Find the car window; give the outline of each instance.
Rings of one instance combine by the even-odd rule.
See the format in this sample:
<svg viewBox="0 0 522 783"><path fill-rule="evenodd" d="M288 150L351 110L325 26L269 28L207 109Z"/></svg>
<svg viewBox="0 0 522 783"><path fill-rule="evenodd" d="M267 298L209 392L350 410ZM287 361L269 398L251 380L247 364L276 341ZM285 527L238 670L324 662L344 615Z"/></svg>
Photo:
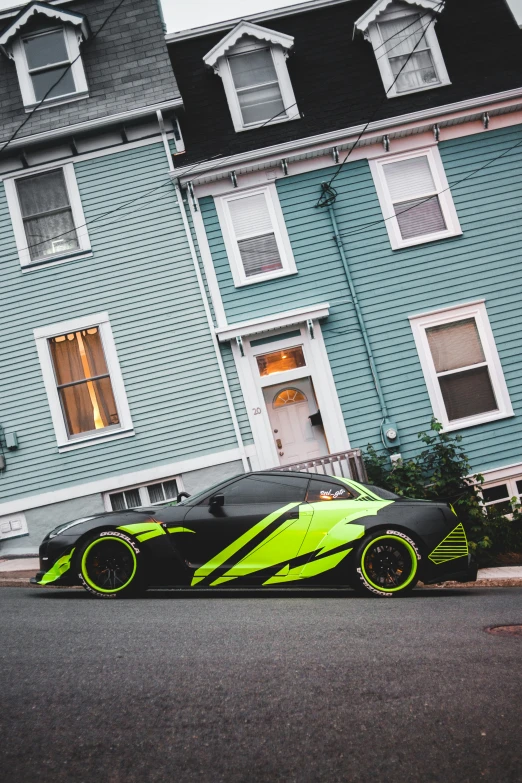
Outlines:
<svg viewBox="0 0 522 783"><path fill-rule="evenodd" d="M226 486L227 481L222 480L200 491L189 496L189 498L184 498L181 502L182 505L201 505L207 503L209 498L218 493L220 488Z"/></svg>
<svg viewBox="0 0 522 783"><path fill-rule="evenodd" d="M346 485L342 485L333 480L329 477L325 477L320 479L311 478L307 496L307 502L332 501L347 500L354 499L357 495L356 491Z"/></svg>
<svg viewBox="0 0 522 783"><path fill-rule="evenodd" d="M290 476L276 473L272 475L265 475L253 474L246 476L227 486L222 490L225 500L225 505L271 503L278 503L283 504L293 502L304 502L309 477Z"/></svg>
<svg viewBox="0 0 522 783"><path fill-rule="evenodd" d="M388 490L383 489L374 485L369 484L365 483L361 483L361 485L369 490L380 498L383 499L390 500L399 498L400 496Z"/></svg>

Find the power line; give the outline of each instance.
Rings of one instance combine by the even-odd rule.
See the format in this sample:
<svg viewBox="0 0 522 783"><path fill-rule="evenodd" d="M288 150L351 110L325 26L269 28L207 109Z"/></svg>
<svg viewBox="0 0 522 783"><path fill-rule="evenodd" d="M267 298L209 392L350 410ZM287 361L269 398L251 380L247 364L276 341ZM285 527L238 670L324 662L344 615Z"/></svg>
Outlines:
<svg viewBox="0 0 522 783"><path fill-rule="evenodd" d="M44 95L42 99L32 109L24 120L0 149L0 154L2 154L32 117L53 90L61 81L70 70L76 61L82 57L81 52L74 60L70 62L61 75L51 86ZM88 47L97 37L101 32L112 17L126 0L120 0L109 14L98 29L93 35L85 44L84 49Z"/></svg>
<svg viewBox="0 0 522 783"><path fill-rule="evenodd" d="M339 165L336 172L328 182L329 188L337 177L364 134L385 101L390 91L394 86L420 44L424 38L428 28L434 21L434 17L431 17L422 34L403 65L395 77L390 86L386 91L384 96L359 134L357 138L343 160ZM435 10L444 6L442 1ZM317 205L320 206L320 199Z"/></svg>

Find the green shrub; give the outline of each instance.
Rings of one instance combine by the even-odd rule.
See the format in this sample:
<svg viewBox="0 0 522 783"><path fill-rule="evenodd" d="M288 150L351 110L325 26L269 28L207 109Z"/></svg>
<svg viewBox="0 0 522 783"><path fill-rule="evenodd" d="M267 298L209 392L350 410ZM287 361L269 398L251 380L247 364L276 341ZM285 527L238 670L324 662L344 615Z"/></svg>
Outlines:
<svg viewBox="0 0 522 783"><path fill-rule="evenodd" d="M390 490L402 496L445 501L451 503L465 527L469 542L481 564L491 563L498 554L509 552L522 552L522 507L514 502L512 519L505 518L494 506L485 507L480 493L484 480L483 475L477 474L470 477L471 471L469 460L461 444L462 436L442 432L442 425L432 418L430 432L423 432L418 435L425 448L415 457L406 461L399 460L392 466L388 454L380 454L369 444L364 458L369 482Z"/></svg>

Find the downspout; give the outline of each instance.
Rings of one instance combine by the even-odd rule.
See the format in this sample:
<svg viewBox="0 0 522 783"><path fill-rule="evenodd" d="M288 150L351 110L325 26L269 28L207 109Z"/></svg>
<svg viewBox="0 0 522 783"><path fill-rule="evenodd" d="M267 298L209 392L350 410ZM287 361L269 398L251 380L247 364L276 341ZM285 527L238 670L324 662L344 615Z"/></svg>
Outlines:
<svg viewBox="0 0 522 783"><path fill-rule="evenodd" d="M215 333L213 320L200 269L196 251L192 237L179 185L173 182L180 211L200 292L220 374L224 389L244 470L246 473L251 470L246 453L224 365L217 337ZM157 110L157 114L170 172L174 173L175 169L161 111Z"/></svg>
<svg viewBox="0 0 522 783"><path fill-rule="evenodd" d="M336 219L334 206L337 195L335 189L326 182L321 184L322 192L317 206L327 209L331 222L335 240L343 266L350 291L359 327L363 340L369 364L380 406L383 419L381 423L381 439L385 447L391 449L400 446L400 440L397 428L394 422L390 419L386 403L367 330L347 257Z"/></svg>

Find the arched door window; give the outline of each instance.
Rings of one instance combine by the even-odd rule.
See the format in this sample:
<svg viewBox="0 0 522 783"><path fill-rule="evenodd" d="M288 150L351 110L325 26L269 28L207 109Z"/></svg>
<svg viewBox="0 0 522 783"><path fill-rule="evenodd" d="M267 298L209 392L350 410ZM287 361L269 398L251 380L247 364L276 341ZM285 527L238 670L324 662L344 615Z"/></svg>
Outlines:
<svg viewBox="0 0 522 783"><path fill-rule="evenodd" d="M304 393L297 389L292 388L288 388L279 392L275 397L273 403L273 407L277 408L298 403L306 402L307 398Z"/></svg>

